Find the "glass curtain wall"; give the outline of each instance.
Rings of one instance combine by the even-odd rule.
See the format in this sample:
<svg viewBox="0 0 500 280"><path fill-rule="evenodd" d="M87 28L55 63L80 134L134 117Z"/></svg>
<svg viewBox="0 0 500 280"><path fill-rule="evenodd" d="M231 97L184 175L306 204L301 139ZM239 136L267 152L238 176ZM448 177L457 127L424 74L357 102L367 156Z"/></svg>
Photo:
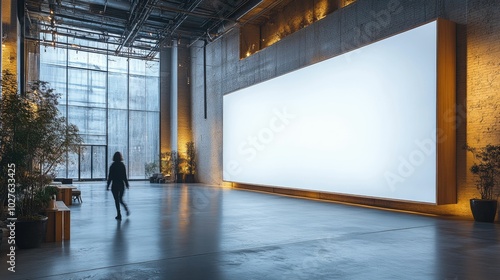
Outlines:
<svg viewBox="0 0 500 280"><path fill-rule="evenodd" d="M145 179L144 164L159 160L159 64L158 59L152 61L116 56L69 48L40 46L40 80L47 81L61 96L59 108L68 121L78 126L83 142L80 154L68 155L67 162L57 170L57 177L63 178L88 179L88 167L83 166L88 162L92 163L93 179L99 179L112 162L112 156L118 150L124 155L124 162L128 168L129 179ZM54 39L69 46L80 46L114 50L117 46L102 43L58 36ZM105 153L107 149L107 159L94 153ZM88 153L88 147L92 147L92 153ZM86 174L82 178L82 172Z"/></svg>

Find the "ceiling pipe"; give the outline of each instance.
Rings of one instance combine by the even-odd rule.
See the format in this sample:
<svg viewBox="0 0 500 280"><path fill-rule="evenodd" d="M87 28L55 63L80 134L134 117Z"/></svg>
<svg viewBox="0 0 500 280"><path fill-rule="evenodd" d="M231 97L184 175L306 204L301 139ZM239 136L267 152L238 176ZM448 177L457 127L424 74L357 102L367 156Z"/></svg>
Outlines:
<svg viewBox="0 0 500 280"><path fill-rule="evenodd" d="M126 29L123 36L126 38L123 41L118 47L114 53L120 53L121 49L125 46L131 46L137 35L142 27L144 23L151 13L154 7L157 4L158 0L149 0L145 2L138 1L141 3L145 3L141 6L134 6L134 9L130 11L131 15L138 14L138 15L134 17L133 21L129 23L132 27ZM136 7L140 11L136 11Z"/></svg>
<svg viewBox="0 0 500 280"><path fill-rule="evenodd" d="M103 14L107 13L106 12L107 7L108 3L108 0L106 0L105 3L103 11Z"/></svg>
<svg viewBox="0 0 500 280"><path fill-rule="evenodd" d="M125 1L109 0L105 0L105 2L104 7L117 8L117 9L128 10L130 9L130 1ZM81 5L102 5L102 0L72 0L67 2L76 3L77 3Z"/></svg>
<svg viewBox="0 0 500 280"><path fill-rule="evenodd" d="M221 19L221 17L206 13L202 13L193 11L192 12L185 10L177 8L169 7L160 5L158 6L157 6L159 10L165 11L174 12L181 14L186 14L190 16L198 17L198 18L217 19L217 20Z"/></svg>
<svg viewBox="0 0 500 280"><path fill-rule="evenodd" d="M110 50L102 48L85 46L76 46L72 44L63 42L41 42L36 38L31 37L27 37L26 40L35 42L44 47L52 47L63 46L68 49L82 51L91 51L95 53L108 55L113 54L113 50ZM150 58L146 55L147 49L141 49L145 52L141 53L143 54L131 52L123 52L117 55L117 56L130 58L145 59L156 61L158 59Z"/></svg>
<svg viewBox="0 0 500 280"><path fill-rule="evenodd" d="M194 45L198 41L204 37L205 37L211 42L215 41L231 31L239 24L240 19L261 4L265 0L250 0L245 3L239 8L234 12L228 16L228 19L222 19L207 29L205 36L200 36L187 47ZM217 28L217 30L212 37L211 31ZM231 23L227 24L227 22L228 21Z"/></svg>
<svg viewBox="0 0 500 280"><path fill-rule="evenodd" d="M171 37L174 33L179 27L186 19L189 15L185 13L178 15L175 20L176 20L175 24L170 30L170 26L166 25L168 26L160 32L158 43L153 47L148 55L149 56L154 56L157 51L167 38ZM191 4L187 10L189 14L190 13L193 12L199 5L204 0L197 0Z"/></svg>
<svg viewBox="0 0 500 280"><path fill-rule="evenodd" d="M235 19L233 20L238 21L248 13L262 3L265 0L251 0L242 5L242 7L236 11L231 15L230 14L229 18Z"/></svg>

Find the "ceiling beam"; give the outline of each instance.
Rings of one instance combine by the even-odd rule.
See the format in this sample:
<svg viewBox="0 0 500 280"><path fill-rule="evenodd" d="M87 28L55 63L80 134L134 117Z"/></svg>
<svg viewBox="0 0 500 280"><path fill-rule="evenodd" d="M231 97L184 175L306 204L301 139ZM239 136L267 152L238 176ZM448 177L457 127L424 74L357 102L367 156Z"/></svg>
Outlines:
<svg viewBox="0 0 500 280"><path fill-rule="evenodd" d="M172 24L167 25L160 33L159 35L159 39L157 43L151 50L148 56L154 56L157 51L158 51L160 46L169 38L171 38L174 33L179 27L187 18L190 12L191 13L204 1L202 0L194 0L189 6L187 10L187 14L186 12L179 12Z"/></svg>
<svg viewBox="0 0 500 280"><path fill-rule="evenodd" d="M132 10L131 8L130 14L132 17L123 35L124 38L122 43L120 44L116 50L116 53L120 53L121 49L125 46L130 47L135 39L135 38L142 28L143 24L147 19L156 5L159 0L151 0L143 1L137 1L137 3L142 3L133 5Z"/></svg>

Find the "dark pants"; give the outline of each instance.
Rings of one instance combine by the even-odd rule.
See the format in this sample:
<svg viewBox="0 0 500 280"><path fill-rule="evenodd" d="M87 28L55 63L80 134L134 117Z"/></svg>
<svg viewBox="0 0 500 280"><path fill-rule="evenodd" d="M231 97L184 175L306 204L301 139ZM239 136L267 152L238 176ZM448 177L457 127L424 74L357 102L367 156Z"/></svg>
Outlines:
<svg viewBox="0 0 500 280"><path fill-rule="evenodd" d="M113 185L112 190L112 192L115 202L117 213L118 216L121 216L120 205L121 203L127 212L128 210L127 205L124 203L122 199L124 194L125 188L124 186L120 186L114 187Z"/></svg>

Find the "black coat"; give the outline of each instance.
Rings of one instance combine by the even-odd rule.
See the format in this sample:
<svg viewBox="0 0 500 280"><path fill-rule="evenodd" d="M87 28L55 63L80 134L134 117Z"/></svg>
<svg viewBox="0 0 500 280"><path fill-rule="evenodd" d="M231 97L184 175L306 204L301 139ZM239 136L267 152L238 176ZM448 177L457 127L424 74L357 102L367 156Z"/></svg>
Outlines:
<svg viewBox="0 0 500 280"><path fill-rule="evenodd" d="M112 187L114 188L119 187L123 188L125 186L129 186L128 180L127 178L125 165L121 161L119 162L113 162L110 167L108 176L107 185L108 189L111 182L112 182Z"/></svg>

